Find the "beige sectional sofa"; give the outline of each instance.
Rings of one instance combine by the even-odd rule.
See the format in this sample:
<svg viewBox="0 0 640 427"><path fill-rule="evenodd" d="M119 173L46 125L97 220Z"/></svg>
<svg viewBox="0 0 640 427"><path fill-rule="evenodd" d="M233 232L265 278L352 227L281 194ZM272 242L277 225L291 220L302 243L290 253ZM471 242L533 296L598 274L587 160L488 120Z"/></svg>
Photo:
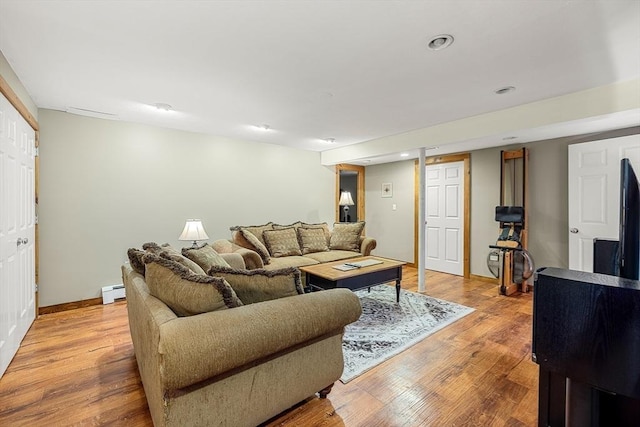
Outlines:
<svg viewBox="0 0 640 427"><path fill-rule="evenodd" d="M125 285L130 328L136 358L154 426L256 426L317 393L324 398L343 371L342 337L345 326L359 318L361 310L358 298L349 290L339 289L303 294L300 285L300 272L296 269L246 271L238 268L239 254L217 254L207 245L197 249L179 252L169 247L147 244L144 250L129 249L130 264L122 265L123 281ZM201 274L206 270L216 276Z"/></svg>
<svg viewBox="0 0 640 427"><path fill-rule="evenodd" d="M288 225L281 225L271 222L257 226L231 226L232 236L230 240L223 239L214 241L211 245L219 254L236 254L242 257L247 269L259 269L274 270L289 267L299 267L369 255L376 246L376 240L370 237L362 236L365 222L351 223L335 223L331 230L327 223L310 224L299 221Z"/></svg>

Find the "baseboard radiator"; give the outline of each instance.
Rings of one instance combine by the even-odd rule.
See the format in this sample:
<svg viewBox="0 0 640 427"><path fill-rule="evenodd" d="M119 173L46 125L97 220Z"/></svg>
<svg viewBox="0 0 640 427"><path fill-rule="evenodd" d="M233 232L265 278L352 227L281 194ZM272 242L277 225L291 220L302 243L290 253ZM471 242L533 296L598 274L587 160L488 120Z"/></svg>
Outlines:
<svg viewBox="0 0 640 427"><path fill-rule="evenodd" d="M102 296L103 304L109 304L113 303L117 299L122 299L126 297L124 284L118 284L102 287Z"/></svg>

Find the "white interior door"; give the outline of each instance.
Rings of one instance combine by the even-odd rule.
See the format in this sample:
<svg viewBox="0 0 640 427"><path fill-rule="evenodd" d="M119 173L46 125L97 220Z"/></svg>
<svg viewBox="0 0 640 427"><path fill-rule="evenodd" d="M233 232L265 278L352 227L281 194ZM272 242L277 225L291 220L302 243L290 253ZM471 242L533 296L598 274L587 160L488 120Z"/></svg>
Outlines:
<svg viewBox="0 0 640 427"><path fill-rule="evenodd" d="M635 171L640 170L640 134L579 144L569 145L568 172L568 187L569 203L568 207L569 269L593 272L593 238L604 238L619 239L619 225L620 159L629 158Z"/></svg>
<svg viewBox="0 0 640 427"><path fill-rule="evenodd" d="M462 276L464 272L463 255L464 229L464 161L426 166L425 219L426 217L425 244L426 269L439 271Z"/></svg>
<svg viewBox="0 0 640 427"><path fill-rule="evenodd" d="M20 345L35 317L35 165L35 134L33 130L4 96L0 95L0 378L5 371Z"/></svg>

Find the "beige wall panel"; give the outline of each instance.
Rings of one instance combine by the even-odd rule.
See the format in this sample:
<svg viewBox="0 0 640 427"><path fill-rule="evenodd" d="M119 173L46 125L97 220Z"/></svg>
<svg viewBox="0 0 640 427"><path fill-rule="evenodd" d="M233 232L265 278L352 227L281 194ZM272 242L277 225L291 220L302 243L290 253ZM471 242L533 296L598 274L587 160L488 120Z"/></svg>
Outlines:
<svg viewBox="0 0 640 427"><path fill-rule="evenodd" d="M318 153L268 144L256 143L123 122L90 118L49 110L40 110L41 142L41 186L40 209L41 242L40 297L42 306L99 297L102 286L121 283L119 265L125 261L127 247L139 247L147 241L167 242L180 247L189 245L177 240L187 218L201 218L211 240L230 237L229 226L244 224L261 224L270 220L286 224L297 220L334 223L334 168L321 166Z"/></svg>

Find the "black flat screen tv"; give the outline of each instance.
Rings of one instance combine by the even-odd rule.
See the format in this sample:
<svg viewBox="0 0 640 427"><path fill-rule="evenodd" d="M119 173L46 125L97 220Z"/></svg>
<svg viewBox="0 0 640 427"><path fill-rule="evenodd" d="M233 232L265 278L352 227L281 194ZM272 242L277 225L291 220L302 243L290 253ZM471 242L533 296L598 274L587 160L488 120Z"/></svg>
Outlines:
<svg viewBox="0 0 640 427"><path fill-rule="evenodd" d="M625 158L621 160L620 199L620 226L619 230L618 267L618 276L634 280L640 280L640 184L629 159Z"/></svg>

